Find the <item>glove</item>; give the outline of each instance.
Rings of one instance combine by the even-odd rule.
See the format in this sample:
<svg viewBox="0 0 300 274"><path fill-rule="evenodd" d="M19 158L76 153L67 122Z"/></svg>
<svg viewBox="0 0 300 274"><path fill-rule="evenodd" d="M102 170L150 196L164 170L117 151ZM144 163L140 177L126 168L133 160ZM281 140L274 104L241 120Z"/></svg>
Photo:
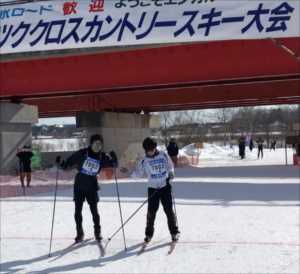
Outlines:
<svg viewBox="0 0 300 274"><path fill-rule="evenodd" d="M114 151L110 151L109 154L110 156L114 167L117 167L118 165L118 161L116 153Z"/></svg>
<svg viewBox="0 0 300 274"><path fill-rule="evenodd" d="M173 172L169 172L168 177L169 181L174 179L174 173Z"/></svg>
<svg viewBox="0 0 300 274"><path fill-rule="evenodd" d="M58 156L56 156L55 162L58 166L61 162L61 157L59 154Z"/></svg>
<svg viewBox="0 0 300 274"><path fill-rule="evenodd" d="M66 169L65 164L66 163L65 160L62 160L60 155L58 155L55 160L56 165L62 169Z"/></svg>

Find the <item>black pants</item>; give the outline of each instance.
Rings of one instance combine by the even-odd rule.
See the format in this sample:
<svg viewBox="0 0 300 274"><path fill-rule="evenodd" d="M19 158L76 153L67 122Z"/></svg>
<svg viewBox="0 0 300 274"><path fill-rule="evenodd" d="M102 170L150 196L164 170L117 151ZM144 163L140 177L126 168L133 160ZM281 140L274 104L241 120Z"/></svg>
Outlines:
<svg viewBox="0 0 300 274"><path fill-rule="evenodd" d="M94 233L95 237L99 237L101 233L100 218L98 211L98 209L97 204L99 200L98 196L97 189L93 188L82 189L78 184L75 184L74 189L75 214L74 215L76 226L77 235L82 235L83 233L82 220L82 210L84 201L87 200L88 203L90 208L90 211L92 215L94 226Z"/></svg>
<svg viewBox="0 0 300 274"><path fill-rule="evenodd" d="M245 157L245 148L243 147L239 147L239 155L241 158L242 159L246 158Z"/></svg>
<svg viewBox="0 0 300 274"><path fill-rule="evenodd" d="M169 230L171 235L179 232L178 229L175 216L173 209L173 204L172 200L171 187L172 186L168 185L167 186L158 190L153 188L148 188L148 204L147 221L145 233L147 237L152 237L154 233L154 224L157 211L159 207L159 202L161 201L164 211L167 217L168 225Z"/></svg>
<svg viewBox="0 0 300 274"><path fill-rule="evenodd" d="M258 159L261 155L261 158L263 158L263 148L262 147L258 147Z"/></svg>

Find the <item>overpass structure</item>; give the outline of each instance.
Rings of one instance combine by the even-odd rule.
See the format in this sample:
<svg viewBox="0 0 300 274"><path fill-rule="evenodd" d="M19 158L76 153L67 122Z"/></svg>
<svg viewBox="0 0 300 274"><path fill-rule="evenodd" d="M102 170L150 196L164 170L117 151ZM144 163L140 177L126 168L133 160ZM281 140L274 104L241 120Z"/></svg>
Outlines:
<svg viewBox="0 0 300 274"><path fill-rule="evenodd" d="M64 55L43 55L39 58L29 57L18 59L13 58L0 62L1 87L0 100L17 100L38 106L40 117L71 116L80 111L102 111L141 112L209 108L279 104L291 104L300 103L300 37L291 38L203 42L171 45L162 45L144 48L114 49L104 51L98 50L77 54L76 50Z"/></svg>

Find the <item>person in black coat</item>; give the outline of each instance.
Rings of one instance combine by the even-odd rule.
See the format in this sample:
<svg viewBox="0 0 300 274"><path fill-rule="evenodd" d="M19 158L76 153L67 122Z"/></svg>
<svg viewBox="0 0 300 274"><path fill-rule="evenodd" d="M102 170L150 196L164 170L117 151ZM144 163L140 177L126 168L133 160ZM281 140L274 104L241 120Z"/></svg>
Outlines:
<svg viewBox="0 0 300 274"><path fill-rule="evenodd" d="M241 136L243 137L240 137L239 142L239 155L241 158L242 159L246 158L245 157L245 145L246 147L245 142L245 137Z"/></svg>
<svg viewBox="0 0 300 274"><path fill-rule="evenodd" d="M34 155L31 150L30 146L27 146L25 145L22 150L19 151L16 156L19 158L19 169L21 186L24 188L25 187L24 182L26 176L27 187L30 187L31 179L31 159Z"/></svg>
<svg viewBox="0 0 300 274"><path fill-rule="evenodd" d="M249 147L250 151L252 151L254 147L254 143L252 137L249 142Z"/></svg>
<svg viewBox="0 0 300 274"><path fill-rule="evenodd" d="M273 150L275 151L276 147L276 143L277 143L275 139L271 141L270 150L270 151Z"/></svg>
<svg viewBox="0 0 300 274"><path fill-rule="evenodd" d="M263 148L264 140L261 138L260 138L256 141L258 145L258 160L260 157L263 158Z"/></svg>
<svg viewBox="0 0 300 274"><path fill-rule="evenodd" d="M178 156L179 150L174 138L171 138L169 143L167 147L167 150L168 154L170 157L175 167L177 166L178 160Z"/></svg>
<svg viewBox="0 0 300 274"><path fill-rule="evenodd" d="M99 188L98 185L97 176L100 172L102 168L117 166L117 159L116 155L112 150L108 155L102 151L103 143L103 136L96 134L90 137L90 144L87 148L81 149L73 154L65 161L61 162L60 156L57 157L56 162L64 169L75 167L77 168L78 172L75 177L74 188L74 192L75 212L74 216L76 225L76 233L75 242L81 242L84 238L84 231L82 225L82 209L84 201L87 200L92 215L94 226L94 236L97 241L102 241L100 219L97 206L99 200L98 193Z"/></svg>

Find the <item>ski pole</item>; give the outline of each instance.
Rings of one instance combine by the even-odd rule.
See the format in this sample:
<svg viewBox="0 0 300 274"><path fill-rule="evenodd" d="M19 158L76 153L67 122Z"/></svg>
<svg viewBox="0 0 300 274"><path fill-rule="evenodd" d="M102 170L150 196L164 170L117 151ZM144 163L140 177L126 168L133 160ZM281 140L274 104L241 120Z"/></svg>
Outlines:
<svg viewBox="0 0 300 274"><path fill-rule="evenodd" d="M178 226L178 221L176 208L176 204L172 188L171 187L171 192L172 200L173 204L174 212L175 217L177 226Z"/></svg>
<svg viewBox="0 0 300 274"><path fill-rule="evenodd" d="M129 222L146 203L160 190L158 188L156 191L152 193L152 195L145 200L143 202L130 216L126 219L122 226L117 229L108 239L107 244L106 242L105 249L106 249L109 243L114 237L122 228L123 227Z"/></svg>
<svg viewBox="0 0 300 274"><path fill-rule="evenodd" d="M20 162L20 175L21 185L23 193L23 196L26 196L25 183L25 177L23 172L24 170L23 164L24 163Z"/></svg>
<svg viewBox="0 0 300 274"><path fill-rule="evenodd" d="M124 243L125 251L127 250L126 243L124 227L122 211L121 206L119 191L118 183L117 178L116 172L116 168L114 165L114 173L116 189L118 200L119 209L121 224L121 226L123 234L123 239Z"/></svg>
<svg viewBox="0 0 300 274"><path fill-rule="evenodd" d="M55 216L56 202L57 195L58 181L59 170L59 166L57 163L56 179L55 190L54 195L53 212L52 218L51 233L50 240L49 253L49 257L51 257L51 253L52 243L53 236L54 220Z"/></svg>

